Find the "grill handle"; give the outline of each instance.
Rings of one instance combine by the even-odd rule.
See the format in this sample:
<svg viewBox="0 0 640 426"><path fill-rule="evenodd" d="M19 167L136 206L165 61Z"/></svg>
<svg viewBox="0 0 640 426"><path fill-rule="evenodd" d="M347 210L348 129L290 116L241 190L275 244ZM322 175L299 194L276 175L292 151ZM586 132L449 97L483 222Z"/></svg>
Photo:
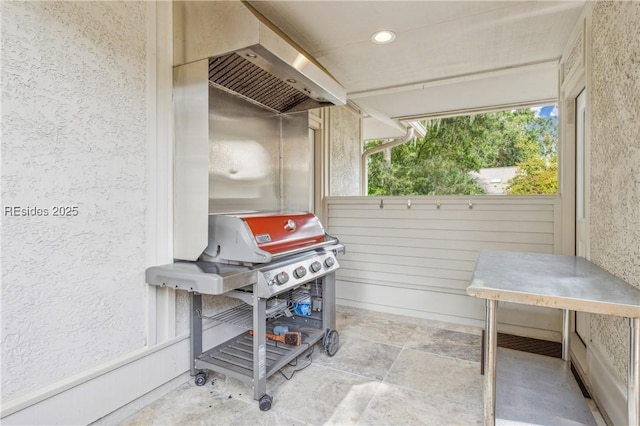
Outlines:
<svg viewBox="0 0 640 426"><path fill-rule="evenodd" d="M277 253L272 255L272 260L281 258L300 253L327 247L330 246L335 245L338 250L344 251L344 246L339 243L338 239L334 238L323 242L305 246Z"/></svg>

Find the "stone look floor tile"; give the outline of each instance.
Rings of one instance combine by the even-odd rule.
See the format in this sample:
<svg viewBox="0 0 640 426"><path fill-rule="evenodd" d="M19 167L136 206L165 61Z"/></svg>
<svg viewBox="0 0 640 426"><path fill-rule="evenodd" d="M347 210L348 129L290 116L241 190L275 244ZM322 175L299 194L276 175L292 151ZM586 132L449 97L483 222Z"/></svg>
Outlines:
<svg viewBox="0 0 640 426"><path fill-rule="evenodd" d="M209 379L204 387L224 395L249 403L254 403L252 385L246 384L239 380L234 378L228 377L222 374L214 372L208 372ZM267 390L274 388L286 380L281 374L277 373L267 378Z"/></svg>
<svg viewBox="0 0 640 426"><path fill-rule="evenodd" d="M273 398L271 411L260 411L251 386L216 373L209 373L210 379L204 387L195 386L192 379L146 407L125 421L124 425L317 425L333 424L392 425L418 425L481 424L483 419L483 376L479 375L480 332L477 328L386 314L338 305L336 318L341 347L333 358L325 354L320 344L315 346L311 364L287 381L279 372L268 378L267 391ZM499 348L498 353L497 424L596 424L590 411L573 378L563 362L556 359ZM285 366L286 375L307 364L301 357L298 366Z"/></svg>
<svg viewBox="0 0 640 426"><path fill-rule="evenodd" d="M291 381L284 383L273 390L272 395L274 401L272 410L292 418L301 419L311 424L355 424L380 385L380 382L318 365L313 364L306 369L298 372Z"/></svg>
<svg viewBox="0 0 640 426"><path fill-rule="evenodd" d="M480 336L482 333L484 327L471 326L467 325L457 324L448 323L440 321L424 319L415 319L415 323L420 327L429 327L461 332Z"/></svg>
<svg viewBox="0 0 640 426"><path fill-rule="evenodd" d="M482 327L449 323L441 321L422 318L418 318L375 311L341 305L336 306L337 318L341 317L346 320L345 324L355 318L372 320L379 319L401 323L415 325L419 327L427 327L443 329L477 335L481 335L482 331Z"/></svg>
<svg viewBox="0 0 640 426"><path fill-rule="evenodd" d="M480 362L481 358L481 336L457 331L430 327L418 327L414 335L414 339L406 344L405 347L421 351L454 358L457 358L469 361Z"/></svg>
<svg viewBox="0 0 640 426"><path fill-rule="evenodd" d="M238 417L238 413L246 411L249 407L247 403L221 394L205 387L198 387L191 383L187 383L169 394L172 397L164 397L153 403L122 423L127 426L142 425L213 425L226 424Z"/></svg>
<svg viewBox="0 0 640 426"><path fill-rule="evenodd" d="M477 404L457 403L439 398L417 391L383 383L376 393L373 399L359 420L358 424L367 425L447 425L452 424L467 425L482 424L483 415L482 410Z"/></svg>
<svg viewBox="0 0 640 426"><path fill-rule="evenodd" d="M353 308L348 308L341 306L336 306L336 329L341 332L345 327L349 325L349 323L355 320L361 310L356 311L352 310Z"/></svg>
<svg viewBox="0 0 640 426"><path fill-rule="evenodd" d="M454 401L474 401L482 405L482 377L479 372L477 363L452 358L444 357L410 349L404 349L398 357L383 382L408 388L426 393L430 396L436 396Z"/></svg>
<svg viewBox="0 0 640 426"><path fill-rule="evenodd" d="M340 346L338 351L333 357L329 357L324 351L320 350L318 355L314 354L315 359L318 364L336 369L371 378L375 380L381 381L385 376L403 348L397 346L393 346L361 339L350 336L341 336Z"/></svg>
<svg viewBox="0 0 640 426"><path fill-rule="evenodd" d="M230 422L229 425L236 426L256 425L269 426L285 425L292 426L304 426L309 425L309 423L285 415L272 410L266 412L260 411L260 410L257 404L253 404L243 413L239 414L237 418Z"/></svg>
<svg viewBox="0 0 640 426"><path fill-rule="evenodd" d="M343 315L338 329L341 336L354 336L363 339L390 345L402 346L412 339L416 329L416 325L395 321L382 317L377 317L365 314L352 313Z"/></svg>

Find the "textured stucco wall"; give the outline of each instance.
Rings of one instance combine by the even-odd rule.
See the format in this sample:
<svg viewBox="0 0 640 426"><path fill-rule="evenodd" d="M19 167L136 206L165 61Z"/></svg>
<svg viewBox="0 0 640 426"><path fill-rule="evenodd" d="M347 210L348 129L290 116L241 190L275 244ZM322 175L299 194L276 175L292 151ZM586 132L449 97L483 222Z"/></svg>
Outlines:
<svg viewBox="0 0 640 426"><path fill-rule="evenodd" d="M2 183L2 399L11 399L145 346L146 325L145 242L146 91L146 5L142 2L2 2L1 7ZM8 206L34 207L48 211L47 216L13 217L5 213ZM54 218L54 206L77 207L77 216Z"/></svg>
<svg viewBox="0 0 640 426"><path fill-rule="evenodd" d="M640 2L599 2L594 6L592 22L593 53L592 68L592 84L590 89L591 109L591 219L590 223L591 241L591 257L593 261L632 285L640 288L640 119L640 32ZM593 316L591 323L592 343L599 347L615 368L621 381L626 383L628 351L628 322L621 318Z"/></svg>
<svg viewBox="0 0 640 426"><path fill-rule="evenodd" d="M330 181L329 196L356 196L361 195L361 161L362 145L360 119L360 115L347 106L341 107L332 107L328 109L330 126L329 133L330 137L329 144L329 161Z"/></svg>

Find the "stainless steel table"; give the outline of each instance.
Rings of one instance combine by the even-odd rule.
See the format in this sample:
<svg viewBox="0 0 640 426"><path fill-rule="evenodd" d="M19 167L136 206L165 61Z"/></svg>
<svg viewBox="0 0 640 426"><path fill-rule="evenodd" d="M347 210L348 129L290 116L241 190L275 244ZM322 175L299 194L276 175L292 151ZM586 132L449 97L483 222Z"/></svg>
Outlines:
<svg viewBox="0 0 640 426"><path fill-rule="evenodd" d="M484 402L484 425L495 425L496 354L497 349L496 312L500 301L564 309L563 345L568 345L568 310L625 317L629 318L630 334L629 342L628 389L628 421L630 425L640 426L640 290L623 281L583 258L571 256L495 251L481 251L471 283L467 290L468 295L486 299ZM569 352L563 347L563 355Z"/></svg>

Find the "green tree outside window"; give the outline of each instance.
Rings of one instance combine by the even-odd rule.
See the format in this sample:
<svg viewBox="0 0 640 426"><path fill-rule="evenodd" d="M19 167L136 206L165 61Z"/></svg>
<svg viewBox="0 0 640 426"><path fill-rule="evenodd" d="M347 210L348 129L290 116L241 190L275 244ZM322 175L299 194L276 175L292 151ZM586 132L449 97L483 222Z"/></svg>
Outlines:
<svg viewBox="0 0 640 426"><path fill-rule="evenodd" d="M482 168L517 167L515 176L506 186L506 194L553 194L557 192L557 123L555 117L540 115L530 108L428 120L423 123L427 131L425 136L368 157L368 194L372 196L395 195L478 195L486 192L469 173L473 171L477 172ZM366 141L365 150L383 144L380 140Z"/></svg>

